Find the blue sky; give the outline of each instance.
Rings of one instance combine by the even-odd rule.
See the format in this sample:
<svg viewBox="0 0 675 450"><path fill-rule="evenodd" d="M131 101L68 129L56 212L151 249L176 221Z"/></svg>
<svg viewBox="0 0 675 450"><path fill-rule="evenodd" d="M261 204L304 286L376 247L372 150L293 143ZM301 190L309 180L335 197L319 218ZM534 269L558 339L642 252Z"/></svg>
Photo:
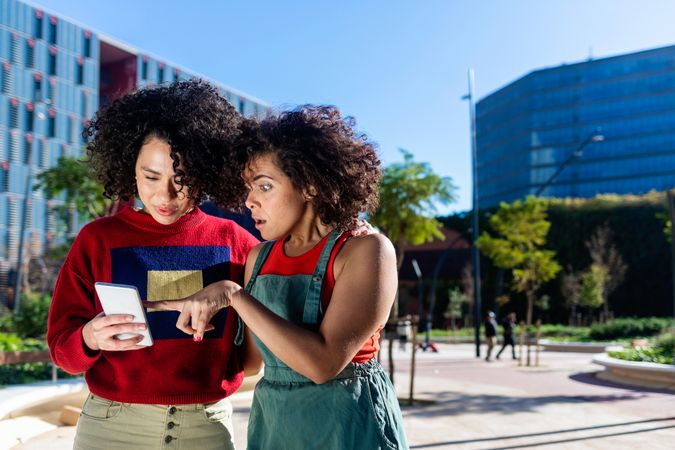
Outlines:
<svg viewBox="0 0 675 450"><path fill-rule="evenodd" d="M667 0L510 0L386 0L326 2L311 0L195 0L189 1L154 0L38 0L33 3L70 18L103 33L257 97L279 109L306 103L334 104L356 118L358 127L377 142L384 164L402 160L399 148L410 150L418 161L428 162L438 174L451 177L458 188L458 202L438 209L441 214L471 209L471 178L468 105L459 99L467 92L467 69L472 66L476 73L476 95L478 99L535 69L640 50L675 44L675 2Z"/></svg>

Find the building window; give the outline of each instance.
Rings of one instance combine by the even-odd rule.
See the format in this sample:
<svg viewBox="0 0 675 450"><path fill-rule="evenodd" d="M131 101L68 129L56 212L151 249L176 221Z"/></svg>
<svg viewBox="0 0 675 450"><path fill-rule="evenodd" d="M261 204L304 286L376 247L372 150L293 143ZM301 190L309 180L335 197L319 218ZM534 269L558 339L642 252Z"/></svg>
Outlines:
<svg viewBox="0 0 675 450"><path fill-rule="evenodd" d="M39 102L43 100L42 83L42 79L40 75L39 74L35 74L33 83L34 91L34 98L35 102Z"/></svg>
<svg viewBox="0 0 675 450"><path fill-rule="evenodd" d="M56 17L52 16L51 15L48 30L48 42L51 44L56 44L57 32L57 23L58 21Z"/></svg>
<svg viewBox="0 0 675 450"><path fill-rule="evenodd" d="M82 57L81 56L78 60L76 70L76 83L81 86L84 82L84 62Z"/></svg>
<svg viewBox="0 0 675 450"><path fill-rule="evenodd" d="M48 168L50 164L49 157L50 156L49 145L48 143L45 139L41 139L40 146L40 166L43 170L44 169Z"/></svg>
<svg viewBox="0 0 675 450"><path fill-rule="evenodd" d="M24 152L24 156L23 161L24 164L29 165L32 163L32 149L33 139L32 135L28 133L28 134L25 135Z"/></svg>
<svg viewBox="0 0 675 450"><path fill-rule="evenodd" d="M3 64L2 79L2 92L6 94L10 94L12 89L12 80L11 67L9 63Z"/></svg>
<svg viewBox="0 0 675 450"><path fill-rule="evenodd" d="M18 104L18 100L14 98L10 102L10 128L18 128L19 122Z"/></svg>
<svg viewBox="0 0 675 450"><path fill-rule="evenodd" d="M69 120L70 124L69 123L70 131L70 142L74 144L78 142L78 136L80 131L78 127L79 126L79 122L75 116L71 116Z"/></svg>
<svg viewBox="0 0 675 450"><path fill-rule="evenodd" d="M88 98L89 96L88 91L84 90L81 95L81 107L80 109L81 115L88 118L90 114L88 104Z"/></svg>
<svg viewBox="0 0 675 450"><path fill-rule="evenodd" d="M162 83L164 79L164 64L162 63L161 62L158 66L158 83Z"/></svg>
<svg viewBox="0 0 675 450"><path fill-rule="evenodd" d="M239 112L240 114L244 114L245 106L245 102L243 98L241 96L239 99Z"/></svg>
<svg viewBox="0 0 675 450"><path fill-rule="evenodd" d="M51 109L49 111L47 123L47 134L46 132L47 137L51 138L55 137L56 121L56 114L55 110Z"/></svg>
<svg viewBox="0 0 675 450"><path fill-rule="evenodd" d="M84 34L84 46L83 51L84 57L89 58L91 57L91 32L89 31L85 31Z"/></svg>
<svg viewBox="0 0 675 450"><path fill-rule="evenodd" d="M19 138L17 130L13 130L10 134L10 153L9 157L10 161L15 162L19 162Z"/></svg>
<svg viewBox="0 0 675 450"><path fill-rule="evenodd" d="M12 40L10 48L10 61L16 65L20 64L20 50L21 42L19 37L17 33L12 33Z"/></svg>
<svg viewBox="0 0 675 450"><path fill-rule="evenodd" d="M51 77L45 85L44 102L48 104L52 104L54 103L54 99L55 79Z"/></svg>
<svg viewBox="0 0 675 450"><path fill-rule="evenodd" d="M26 55L26 67L29 68L34 68L35 64L35 53L34 49L35 45L35 41L32 37L27 40Z"/></svg>
<svg viewBox="0 0 675 450"><path fill-rule="evenodd" d="M6 193L9 189L9 162L7 161L3 161L0 165L2 176L2 190Z"/></svg>
<svg viewBox="0 0 675 450"><path fill-rule="evenodd" d="M141 79L143 80L147 80L148 70L148 58L144 56L142 59L141 68Z"/></svg>
<svg viewBox="0 0 675 450"><path fill-rule="evenodd" d="M57 51L56 47L51 47L49 51L48 61L48 65L47 69L49 75L56 75L56 55Z"/></svg>
<svg viewBox="0 0 675 450"><path fill-rule="evenodd" d="M43 12L39 10L35 10L34 25L34 36L38 39L42 39L43 37L42 29L43 27Z"/></svg>
<svg viewBox="0 0 675 450"><path fill-rule="evenodd" d="M26 131L31 132L33 131L34 127L34 108L32 103L26 103L25 108L25 127Z"/></svg>
<svg viewBox="0 0 675 450"><path fill-rule="evenodd" d="M65 121L65 130L64 137L67 142L70 139L72 131L72 123L69 117L67 117Z"/></svg>

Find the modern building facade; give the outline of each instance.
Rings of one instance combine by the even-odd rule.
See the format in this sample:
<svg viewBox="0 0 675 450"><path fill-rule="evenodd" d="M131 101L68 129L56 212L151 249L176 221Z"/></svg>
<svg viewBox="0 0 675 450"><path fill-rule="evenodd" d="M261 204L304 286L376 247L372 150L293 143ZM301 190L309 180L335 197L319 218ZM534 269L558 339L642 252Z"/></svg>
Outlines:
<svg viewBox="0 0 675 450"><path fill-rule="evenodd" d="M57 220L54 208L62 199L47 199L40 191L32 192L27 186L34 175L52 166L64 155L78 156L82 153L83 139L81 135L83 127L101 105L134 88L191 78L197 74L157 57L104 36L81 25L35 6L15 0L0 0L0 285L6 285L6 273L16 264L24 210L26 204L25 232L26 250L39 255L56 235ZM261 117L269 114L269 107L263 102L228 87L218 85L223 95L244 115Z"/></svg>
<svg viewBox="0 0 675 450"><path fill-rule="evenodd" d="M534 71L480 100L476 105L479 202L480 208L491 207L536 193L542 187L541 195L552 197L592 197L601 193L636 194L675 187L675 45L612 57L593 60ZM605 138L600 142L589 142L579 157L571 157L584 141L598 132ZM549 185L550 178L569 158L570 162Z"/></svg>

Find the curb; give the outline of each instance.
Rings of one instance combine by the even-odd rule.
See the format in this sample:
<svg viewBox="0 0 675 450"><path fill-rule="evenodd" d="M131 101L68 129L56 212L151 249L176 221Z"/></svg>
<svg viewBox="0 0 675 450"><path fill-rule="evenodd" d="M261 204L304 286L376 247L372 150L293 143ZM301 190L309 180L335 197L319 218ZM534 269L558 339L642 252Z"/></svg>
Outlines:
<svg viewBox="0 0 675 450"><path fill-rule="evenodd" d="M675 365L628 361L612 358L605 354L594 356L592 362L605 367L605 370L596 375L602 379L623 384L634 385L645 387L660 388L665 388L671 390L675 390Z"/></svg>
<svg viewBox="0 0 675 450"><path fill-rule="evenodd" d="M0 390L0 420L12 417L12 413L16 411L26 409L40 404L45 403L58 397L82 392L88 388L83 378L77 378L52 382L50 381L19 385L10 385Z"/></svg>

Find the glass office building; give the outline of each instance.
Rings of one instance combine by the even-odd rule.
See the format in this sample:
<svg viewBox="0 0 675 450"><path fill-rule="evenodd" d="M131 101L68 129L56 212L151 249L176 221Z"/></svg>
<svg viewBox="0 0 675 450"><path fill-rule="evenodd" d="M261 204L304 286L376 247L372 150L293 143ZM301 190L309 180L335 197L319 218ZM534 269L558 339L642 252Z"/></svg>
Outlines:
<svg viewBox="0 0 675 450"><path fill-rule="evenodd" d="M675 187L675 45L639 52L534 71L480 100L476 105L477 135L477 164L480 208L490 207L535 193L543 187L541 195L553 197L591 197L601 193L636 194ZM547 184L554 174L594 132L603 135L604 141L587 143L579 157L572 158L552 183Z"/></svg>
<svg viewBox="0 0 675 450"><path fill-rule="evenodd" d="M17 0L0 0L0 285L6 285L8 269L16 264L23 213L26 204L25 250L39 255L48 243L55 238L57 222L54 208L62 199L48 199L40 192L30 192L25 202L28 178L55 164L60 157L66 155L78 156L82 154L83 139L81 135L83 127L101 105L134 88L190 78L196 75L188 70L95 32L81 25ZM269 108L265 103L228 87L220 86L222 94L244 115L262 117L269 113ZM77 217L73 216L74 229L78 229Z"/></svg>

